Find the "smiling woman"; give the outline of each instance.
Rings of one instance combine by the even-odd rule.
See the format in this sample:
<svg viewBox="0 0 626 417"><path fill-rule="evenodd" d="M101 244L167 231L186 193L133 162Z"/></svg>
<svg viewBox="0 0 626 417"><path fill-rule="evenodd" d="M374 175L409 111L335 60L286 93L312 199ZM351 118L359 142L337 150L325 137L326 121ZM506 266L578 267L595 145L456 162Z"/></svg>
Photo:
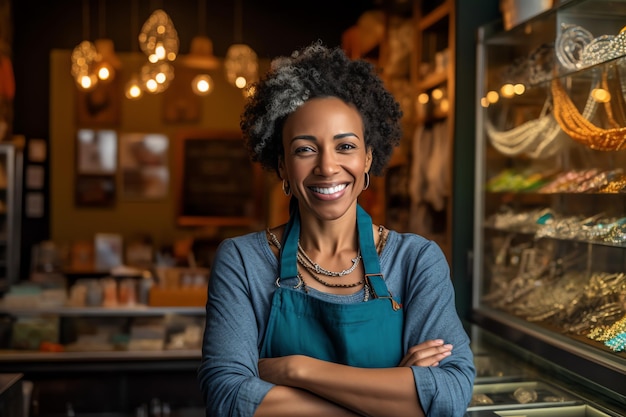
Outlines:
<svg viewBox="0 0 626 417"><path fill-rule="evenodd" d="M415 234L403 234L372 223L370 216L356 201L369 184L369 175L382 175L401 134L399 106L367 61L349 59L343 51L316 43L273 61L269 72L256 84L242 115L241 126L251 159L280 177L284 194L291 200L288 223L223 241L217 251L210 276L202 360L198 375L208 415L233 416L390 416L463 416L470 400L475 372L468 338L457 315L447 262L437 245Z"/></svg>

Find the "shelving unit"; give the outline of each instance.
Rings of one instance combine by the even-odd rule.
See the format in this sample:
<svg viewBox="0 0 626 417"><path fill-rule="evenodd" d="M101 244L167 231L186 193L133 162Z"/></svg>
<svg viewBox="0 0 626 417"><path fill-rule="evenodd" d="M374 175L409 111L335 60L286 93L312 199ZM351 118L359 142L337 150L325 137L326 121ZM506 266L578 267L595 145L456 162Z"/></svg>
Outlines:
<svg viewBox="0 0 626 417"><path fill-rule="evenodd" d="M618 86L626 69L626 53L610 55L608 48L591 63L586 62L584 47L596 39L611 39L621 31L626 14L626 1L570 0L505 32L498 23L483 26L479 32L477 97L476 134L476 165L472 320L483 328L511 340L564 372L589 381L589 388L625 404L626 351L608 341L619 334L619 320L626 320L626 305L622 302L626 283L626 237L623 226L626 221L626 189L619 190L618 184L626 164L626 150L618 145L611 149L597 150L608 143L594 137L593 126L608 135L624 127L623 89ZM570 122L584 119L587 133L585 141L578 137ZM611 99L605 103L593 100L599 86L610 93ZM569 67L563 51L577 51L568 58L577 68ZM517 93L508 94L506 87L521 86ZM569 30L575 29L588 37L576 37ZM607 84L594 84L606 76ZM608 329L618 329L614 335Z"/></svg>
<svg viewBox="0 0 626 417"><path fill-rule="evenodd" d="M413 2L413 14L415 30L413 60L411 75L416 108L413 127L409 177L409 188L410 202L408 230L424 236L437 242L450 262L452 261L452 173L455 133L454 127L455 87L455 2L451 0L432 2L417 0ZM422 154L430 151L429 155Z"/></svg>

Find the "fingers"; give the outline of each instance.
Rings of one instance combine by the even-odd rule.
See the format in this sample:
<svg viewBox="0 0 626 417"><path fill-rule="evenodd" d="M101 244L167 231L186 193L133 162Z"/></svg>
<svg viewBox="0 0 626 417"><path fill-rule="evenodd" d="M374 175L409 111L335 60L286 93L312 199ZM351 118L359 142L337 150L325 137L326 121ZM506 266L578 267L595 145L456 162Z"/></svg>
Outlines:
<svg viewBox="0 0 626 417"><path fill-rule="evenodd" d="M427 341L411 347L399 365L400 366L438 366L442 360L451 355L453 347L451 344L445 344L443 340L439 339Z"/></svg>

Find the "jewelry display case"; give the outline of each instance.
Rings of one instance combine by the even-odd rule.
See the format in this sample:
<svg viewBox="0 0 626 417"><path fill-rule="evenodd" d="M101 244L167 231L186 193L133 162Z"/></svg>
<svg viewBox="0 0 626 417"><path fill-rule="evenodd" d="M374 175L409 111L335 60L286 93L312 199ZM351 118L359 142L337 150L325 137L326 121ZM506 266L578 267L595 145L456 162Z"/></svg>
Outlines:
<svg viewBox="0 0 626 417"><path fill-rule="evenodd" d="M626 30L626 1L590 0L568 0L506 31L499 22L480 27L477 49L476 165L472 318L473 322L512 341L548 362L589 382L593 389L626 404L626 207Z"/></svg>
<svg viewBox="0 0 626 417"><path fill-rule="evenodd" d="M0 143L0 291L7 287L17 279L19 266L20 240L20 232L21 182L22 154L20 149L10 143Z"/></svg>

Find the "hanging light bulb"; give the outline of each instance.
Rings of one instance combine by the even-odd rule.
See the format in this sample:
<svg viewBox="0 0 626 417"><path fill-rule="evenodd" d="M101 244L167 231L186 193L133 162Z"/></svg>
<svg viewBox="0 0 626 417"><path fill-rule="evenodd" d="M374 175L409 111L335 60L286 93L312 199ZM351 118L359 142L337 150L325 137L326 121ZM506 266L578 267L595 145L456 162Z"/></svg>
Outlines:
<svg viewBox="0 0 626 417"><path fill-rule="evenodd" d="M73 49L71 56L71 73L79 87L84 90L92 90L97 84L98 80L96 67L98 55L94 44L90 41L84 40Z"/></svg>
<svg viewBox="0 0 626 417"><path fill-rule="evenodd" d="M213 79L207 74L198 74L192 81L192 89L194 93L201 96L205 96L209 94L213 91L214 85Z"/></svg>
<svg viewBox="0 0 626 417"><path fill-rule="evenodd" d="M133 100L137 100L143 96L143 89L141 85L139 77L137 73L133 73L129 80L125 86L125 95L128 99ZM137 52L137 46L135 35L137 33L138 23L138 0L132 0L131 11L131 39L132 51L135 55Z"/></svg>
<svg viewBox="0 0 626 417"><path fill-rule="evenodd" d="M97 53L96 73L99 80L106 82L113 80L115 76L116 71L121 68L121 62L115 53L112 39L105 39L101 38L96 40L94 43Z"/></svg>
<svg viewBox="0 0 626 417"><path fill-rule="evenodd" d="M94 45L97 52L95 72L99 81L107 82L112 81L115 77L115 72L122 68L121 62L115 53L113 41L104 37L106 17L106 5L105 0L99 0L99 10L98 14L99 26L99 39L94 40Z"/></svg>
<svg viewBox="0 0 626 417"><path fill-rule="evenodd" d="M227 78L230 83L243 90L252 83L256 81L258 77L258 59L256 54L252 48L241 42L242 34L242 11L241 0L235 1L235 14L234 18L235 30L235 36L236 42L228 48L224 64Z"/></svg>
<svg viewBox="0 0 626 417"><path fill-rule="evenodd" d="M142 50L148 57L150 62L155 63L163 60L174 61L178 53L179 45L179 40L177 32L170 18L165 11L159 9L154 11L144 24L138 37L140 46Z"/></svg>
<svg viewBox="0 0 626 417"><path fill-rule="evenodd" d="M143 90L139 81L138 77L135 75L130 79L126 85L125 92L125 96L129 99L135 100L141 98L143 94Z"/></svg>
<svg viewBox="0 0 626 417"><path fill-rule="evenodd" d="M208 74L208 70L216 69L219 65L219 61L213 54L213 44L210 38L205 34L206 5L204 0L198 0L198 29L200 34L192 38L189 54L180 58L181 64L188 68L199 70L200 73L195 76L191 82L192 91L197 95L204 96L209 94L213 91L214 85L212 77Z"/></svg>
<svg viewBox="0 0 626 417"><path fill-rule="evenodd" d="M155 64L147 63L142 66L141 73L141 83L149 93L160 93L167 89L174 77L174 68L167 62L159 62Z"/></svg>
<svg viewBox="0 0 626 417"><path fill-rule="evenodd" d="M71 74L79 88L87 91L95 88L98 81L96 63L97 65L98 55L95 45L86 39L90 36L89 23L90 19L89 4L89 0L83 0L82 16L83 24L83 40L73 50L71 54Z"/></svg>
<svg viewBox="0 0 626 417"><path fill-rule="evenodd" d="M241 89L245 88L249 84L255 81L258 75L258 62L256 53L248 46L244 44L232 44L227 51L225 62L224 64L228 81L232 84Z"/></svg>

